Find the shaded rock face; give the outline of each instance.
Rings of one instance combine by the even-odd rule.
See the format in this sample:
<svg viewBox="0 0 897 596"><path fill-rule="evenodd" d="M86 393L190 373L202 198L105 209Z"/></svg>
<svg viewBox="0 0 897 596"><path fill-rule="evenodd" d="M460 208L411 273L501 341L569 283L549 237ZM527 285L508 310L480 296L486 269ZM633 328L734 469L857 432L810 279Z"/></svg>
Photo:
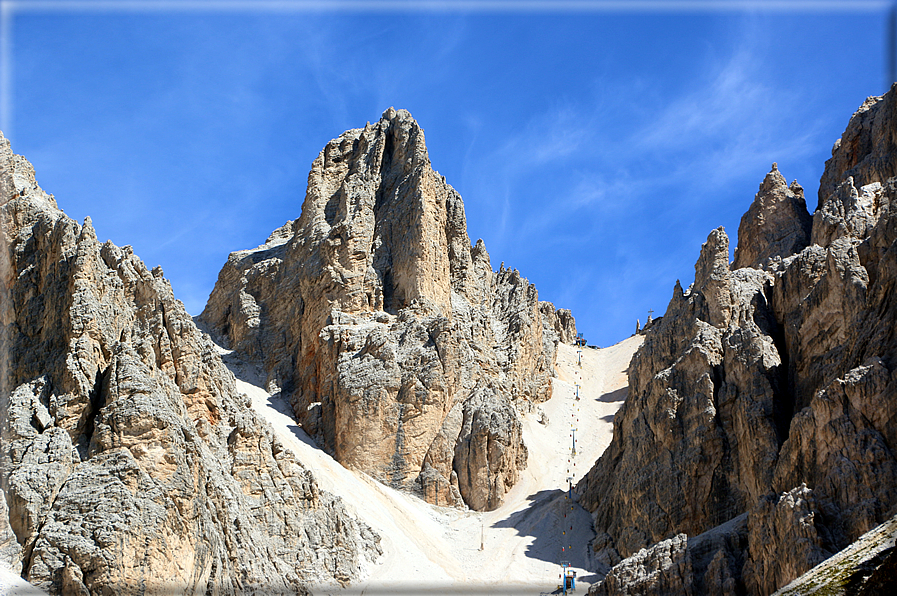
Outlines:
<svg viewBox="0 0 897 596"><path fill-rule="evenodd" d="M763 182L751 206L742 218L738 233L739 243L732 268L752 267L758 269L767 269L771 261L778 260L799 252L809 245L813 218L808 214L802 187L795 180L789 187L774 163L772 169Z"/></svg>
<svg viewBox="0 0 897 596"><path fill-rule="evenodd" d="M623 594L643 596L658 594L737 594L740 590L732 569L737 569L742 561L740 555L744 545L743 534L745 529L746 515L741 515L712 532L693 537L681 533L643 549L615 565L601 582L593 585L588 594L609 595Z"/></svg>
<svg viewBox="0 0 897 596"><path fill-rule="evenodd" d="M895 516L866 533L843 550L837 553L775 592L776 596L806 596L819 595L882 596L894 594L897 587L897 562L895 542L897 535L897 516Z"/></svg>
<svg viewBox="0 0 897 596"><path fill-rule="evenodd" d="M826 528L818 522L821 515L817 507L814 491L803 484L779 495L768 495L758 501L748 515L747 550L742 572L747 593L770 593L771 587L783 586L832 554L822 546L832 544Z"/></svg>
<svg viewBox="0 0 897 596"><path fill-rule="evenodd" d="M677 285L665 316L650 332L629 366L629 397L615 418L613 443L579 485L582 501L593 513L599 539L593 544L601 561L620 569L608 577L611 582L634 565L658 566L652 550L671 551L668 542L681 533L689 537L680 558L693 569L663 589L668 593L730 592L720 586L721 577L745 593L769 594L897 512L897 335L897 218L890 205L897 195L895 91L867 101L851 120L821 179L819 204L809 229L799 185L787 185L775 166L766 177L747 215L742 219L735 262L728 265L728 240L721 228L711 233L698 259L694 284L685 292ZM733 537L728 543L698 552L692 543L699 537L717 535L722 527ZM708 578L703 568L715 559L718 575Z"/></svg>
<svg viewBox="0 0 897 596"><path fill-rule="evenodd" d="M379 537L345 511L339 499L319 489L312 474L276 439L271 428L253 413L207 336L199 332L158 268L149 271L129 248L98 242L88 217L83 226L68 218L37 184L30 163L12 153L8 141L0 136L0 216L4 243L0 255L2 279L3 387L0 396L0 477L5 498L0 510L0 556L32 583L52 593L81 594L181 593L236 594L304 593L306 583L356 578L380 552Z"/></svg>
<svg viewBox="0 0 897 596"><path fill-rule="evenodd" d="M417 490L430 502L462 504L478 509L494 509L527 460L516 411L548 398L557 342L576 336L572 315L539 301L536 289L511 268L494 272L482 241L471 247L461 197L430 166L422 130L407 111L388 109L379 122L347 132L328 144L313 163L300 218L281 227L259 248L231 253L200 319L233 348L266 365L269 391L284 390L302 427L343 465L364 471L394 487Z"/></svg>
<svg viewBox="0 0 897 596"><path fill-rule="evenodd" d="M701 252L694 285L685 292L677 284L667 312L632 359L629 369L630 393L614 420L614 439L603 456L578 485L583 505L594 512L596 527L613 537L614 546L605 546L599 557L609 564L679 532L694 536L741 513L767 491L780 441L776 423L777 393L782 382L781 361L769 332L774 323L764 292L772 276L762 271L747 269L728 271L728 239L721 228L711 233Z"/></svg>

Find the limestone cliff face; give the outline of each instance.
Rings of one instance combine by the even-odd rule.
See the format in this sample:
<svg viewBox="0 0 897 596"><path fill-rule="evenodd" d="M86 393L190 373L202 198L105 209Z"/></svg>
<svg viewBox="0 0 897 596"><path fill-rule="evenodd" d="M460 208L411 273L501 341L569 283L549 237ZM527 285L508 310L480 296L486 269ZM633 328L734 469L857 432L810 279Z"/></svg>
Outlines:
<svg viewBox="0 0 897 596"><path fill-rule="evenodd" d="M614 419L614 440L579 486L584 506L594 511L596 528L609 536L598 555L610 565L646 546L681 533L694 536L741 513L768 490L780 438L777 422L780 406L777 398L782 382L781 361L770 333L775 323L763 292L771 277L766 272L750 269L728 271L728 239L722 229L711 232L696 266L695 284L685 292L677 285L666 313L634 357L629 367L630 395Z"/></svg>
<svg viewBox="0 0 897 596"><path fill-rule="evenodd" d="M735 261L728 264L728 240L721 228L711 233L696 266L695 283L685 292L678 285L665 315L631 361L629 397L616 417L612 444L578 487L584 504L595 513L598 556L613 568L598 593L643 593L658 582L667 593L772 592L897 512L897 319L897 216L890 203L897 199L897 117L897 89L867 101L853 117L825 169L811 226L798 184L787 185L774 165L741 223Z"/></svg>
<svg viewBox="0 0 897 596"><path fill-rule="evenodd" d="M738 232L739 244L735 252L733 269L748 267L759 269L768 269L770 263L799 252L809 245L812 226L812 219L807 210L802 187L795 181L790 185L786 185L786 180L777 169L777 164L773 164L772 169L763 182L751 206L742 218Z"/></svg>
<svg viewBox="0 0 897 596"><path fill-rule="evenodd" d="M298 422L337 460L396 487L419 490L428 501L489 510L497 506L527 460L517 410L548 397L557 341L569 341L576 328L569 313L539 302L536 289L515 270L502 267L494 273L482 241L471 247L461 198L430 165L422 130L407 111L388 109L379 122L347 132L328 144L313 163L300 217L279 229L259 248L230 254L201 318L233 348L266 365L269 389L288 393Z"/></svg>
<svg viewBox="0 0 897 596"><path fill-rule="evenodd" d="M80 594L182 593L187 594L302 593L307 583L357 578L380 551L379 536L347 514L338 498L319 489L313 476L276 438L272 430L252 412L206 336L199 332L158 268L149 271L129 248L99 242L88 218L82 226L67 217L37 184L30 163L11 152L8 141L0 136L0 217L4 243L0 251L2 356L0 403L0 472L4 497L0 510L0 557L32 583L53 593Z"/></svg>

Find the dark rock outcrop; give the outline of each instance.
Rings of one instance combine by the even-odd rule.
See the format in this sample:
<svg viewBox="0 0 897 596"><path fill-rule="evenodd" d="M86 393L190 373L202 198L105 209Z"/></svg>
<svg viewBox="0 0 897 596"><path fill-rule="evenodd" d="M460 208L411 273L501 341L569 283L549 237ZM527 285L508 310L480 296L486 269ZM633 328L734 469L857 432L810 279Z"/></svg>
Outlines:
<svg viewBox="0 0 897 596"><path fill-rule="evenodd" d="M732 270L747 267L762 269L768 268L771 261L775 261L799 252L809 245L813 218L808 214L802 187L795 181L788 187L785 179L778 170L777 164L773 164L772 170L767 174L752 204L741 220L738 232L738 242Z"/></svg>

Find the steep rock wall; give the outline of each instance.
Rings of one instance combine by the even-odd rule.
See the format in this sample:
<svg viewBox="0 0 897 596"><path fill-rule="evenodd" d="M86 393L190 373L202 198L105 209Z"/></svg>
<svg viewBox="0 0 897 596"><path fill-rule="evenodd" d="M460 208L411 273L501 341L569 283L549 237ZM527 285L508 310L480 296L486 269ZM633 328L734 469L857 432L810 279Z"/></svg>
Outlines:
<svg viewBox="0 0 897 596"><path fill-rule="evenodd" d="M99 242L88 218L82 226L67 217L37 184L30 163L12 153L8 141L0 136L0 221L4 240L0 256L2 280L3 387L0 396L0 478L5 499L0 526L3 559L31 582L52 593L81 594L183 593L196 594L304 593L306 583L357 578L380 553L379 537L345 512L340 499L320 490L313 476L276 438L272 430L252 412L206 335L200 334L158 267L150 272L129 248Z"/></svg>
<svg viewBox="0 0 897 596"><path fill-rule="evenodd" d="M494 509L527 461L517 413L548 397L557 343L576 331L571 315L538 301L538 291L515 270L502 267L494 273L482 241L471 247L461 198L430 165L422 130L407 111L388 109L379 122L348 131L327 145L312 165L301 215L275 232L263 246L231 254L200 318L233 348L266 365L269 391L284 390L302 427L343 465L362 470L391 486L419 491L430 502L462 504L478 509Z"/></svg>
<svg viewBox="0 0 897 596"><path fill-rule="evenodd" d="M728 240L721 228L711 233L696 265L695 283L685 292L677 285L665 316L651 331L630 364L630 395L615 419L614 441L577 488L596 523L595 549L606 564L614 566L598 593L617 585L616 593L642 593L659 576L667 593L713 593L733 590L767 595L897 512L897 433L897 319L897 219L891 205L897 196L896 89L882 97L868 99L852 118L824 171L811 227L799 184L787 185L774 165L741 223L735 263L728 264ZM664 574L671 561L677 561L682 574ZM621 588L620 577L631 577L630 584ZM723 542L701 538L728 536Z"/></svg>

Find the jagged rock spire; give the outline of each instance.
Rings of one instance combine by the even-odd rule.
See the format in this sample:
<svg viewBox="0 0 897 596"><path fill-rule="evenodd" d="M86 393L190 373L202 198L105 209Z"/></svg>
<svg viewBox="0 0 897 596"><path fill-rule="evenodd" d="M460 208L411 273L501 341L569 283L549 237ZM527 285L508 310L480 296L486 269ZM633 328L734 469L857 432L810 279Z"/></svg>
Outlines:
<svg viewBox="0 0 897 596"><path fill-rule="evenodd" d="M328 143L313 163L301 214L287 233L253 251L232 253L201 317L240 351L266 362L270 388L284 388L304 429L346 466L360 469L393 486L420 491L425 498L483 509L496 508L527 460L514 404L547 399L557 341L576 328L569 313L539 303L537 290L515 269L502 267L494 273L483 241L471 247L461 196L431 167L421 127L407 111L389 108L378 122L346 132Z"/></svg>
<svg viewBox="0 0 897 596"><path fill-rule="evenodd" d="M795 181L787 186L785 177L778 171L777 163L773 163L771 171L766 175L752 204L741 220L738 231L738 244L732 269L739 269L744 267L765 268L773 261L780 260L798 252L809 245L812 223L812 219L807 210L802 187Z"/></svg>
<svg viewBox="0 0 897 596"><path fill-rule="evenodd" d="M11 151L8 141L0 136L0 221L3 227L0 327L3 388L0 394L0 475L0 559L43 590L62 594L179 593L305 593L305 584L335 581L358 574L380 551L378 536L348 513L337 498L319 488L312 474L285 449L270 427L253 413L209 339L196 328L158 267L150 269L128 248L98 241L89 217L80 225L65 215L37 184L31 164Z"/></svg>

